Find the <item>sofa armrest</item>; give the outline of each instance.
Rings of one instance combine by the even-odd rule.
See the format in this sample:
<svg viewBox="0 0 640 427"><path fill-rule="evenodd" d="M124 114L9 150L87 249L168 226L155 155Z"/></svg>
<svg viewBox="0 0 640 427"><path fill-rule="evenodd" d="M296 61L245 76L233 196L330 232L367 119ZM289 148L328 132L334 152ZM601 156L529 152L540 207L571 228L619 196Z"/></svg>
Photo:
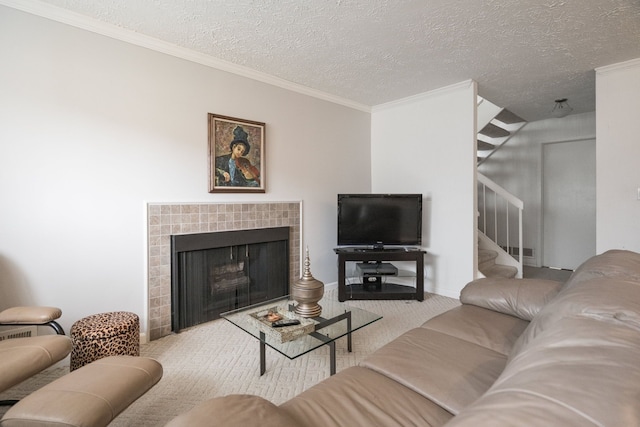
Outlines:
<svg viewBox="0 0 640 427"><path fill-rule="evenodd" d="M484 278L469 282L461 292L460 301L464 304L470 304L517 317L524 320L531 321L541 308L557 294L563 283L551 280L535 279Z"/></svg>
<svg viewBox="0 0 640 427"><path fill-rule="evenodd" d="M189 411L171 420L165 427L192 427L217 425L228 427L273 427L292 426L296 425L295 420L284 411L272 403L260 397L251 395L228 395L207 400L199 404Z"/></svg>

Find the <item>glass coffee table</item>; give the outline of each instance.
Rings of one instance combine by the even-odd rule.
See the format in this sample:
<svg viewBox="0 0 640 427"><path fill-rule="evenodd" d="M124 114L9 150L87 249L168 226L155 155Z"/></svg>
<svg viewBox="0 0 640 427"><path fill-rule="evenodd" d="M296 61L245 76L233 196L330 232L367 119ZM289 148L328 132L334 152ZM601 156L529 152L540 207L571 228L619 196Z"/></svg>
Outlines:
<svg viewBox="0 0 640 427"><path fill-rule="evenodd" d="M330 346L330 374L334 375L336 371L336 359L335 342L342 337L347 336L348 352L352 351L352 333L382 318L380 315L350 306L345 303L323 299L319 303L322 307L322 313L318 318L302 319L302 324L297 327L289 327L289 332L283 328L273 328L259 320L268 312L276 311L287 317L298 317L293 311L295 303L287 296L253 305L221 314L222 317L259 340L260 346L260 376L266 372L266 345L292 360L325 345ZM282 343L283 340L291 339Z"/></svg>

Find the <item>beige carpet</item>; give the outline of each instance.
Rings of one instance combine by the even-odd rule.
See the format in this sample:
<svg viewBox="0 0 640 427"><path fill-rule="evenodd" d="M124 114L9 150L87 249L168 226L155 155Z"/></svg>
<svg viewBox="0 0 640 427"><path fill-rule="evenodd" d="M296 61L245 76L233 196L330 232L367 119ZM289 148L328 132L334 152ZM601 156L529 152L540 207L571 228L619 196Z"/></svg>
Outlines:
<svg viewBox="0 0 640 427"><path fill-rule="evenodd" d="M242 393L259 395L278 405L323 380L329 376L329 354L327 345L293 360L287 358L267 348L267 370L264 376L259 375L259 342L225 320L220 319L141 345L141 355L154 358L163 364L164 376L157 385L133 404L114 421L110 426L162 426L175 416L188 410L198 403L211 397ZM374 351L409 329L418 326L430 318L458 305L457 300L436 295L426 294L425 301L353 301L349 304L383 315L383 319L353 333L353 353L347 353L346 338L339 339L336 346L337 372L357 364ZM52 368L0 395L0 399L21 397L68 372L68 358L67 366ZM337 291L333 289L326 292L325 298L337 298ZM0 407L0 415L6 411L5 407Z"/></svg>

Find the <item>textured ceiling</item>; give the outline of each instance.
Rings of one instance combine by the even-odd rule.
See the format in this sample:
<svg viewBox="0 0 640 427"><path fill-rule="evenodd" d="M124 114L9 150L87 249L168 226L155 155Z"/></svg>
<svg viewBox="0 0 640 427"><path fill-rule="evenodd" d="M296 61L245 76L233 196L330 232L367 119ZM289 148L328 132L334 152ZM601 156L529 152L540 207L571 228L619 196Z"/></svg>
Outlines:
<svg viewBox="0 0 640 427"><path fill-rule="evenodd" d="M555 98L568 98L576 113L595 110L595 68L640 57L640 0L210 0L45 0L44 2L102 21L317 90L369 106L377 105L470 79L478 82L480 95L530 121L548 118Z"/></svg>

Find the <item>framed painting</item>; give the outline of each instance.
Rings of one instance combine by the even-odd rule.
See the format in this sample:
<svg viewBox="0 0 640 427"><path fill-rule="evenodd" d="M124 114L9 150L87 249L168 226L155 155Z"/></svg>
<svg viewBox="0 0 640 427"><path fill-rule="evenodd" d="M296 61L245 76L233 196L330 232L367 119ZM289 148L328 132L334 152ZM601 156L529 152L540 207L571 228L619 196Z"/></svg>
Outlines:
<svg viewBox="0 0 640 427"><path fill-rule="evenodd" d="M209 112L208 116L209 154L209 192L265 193L265 123L218 115Z"/></svg>

